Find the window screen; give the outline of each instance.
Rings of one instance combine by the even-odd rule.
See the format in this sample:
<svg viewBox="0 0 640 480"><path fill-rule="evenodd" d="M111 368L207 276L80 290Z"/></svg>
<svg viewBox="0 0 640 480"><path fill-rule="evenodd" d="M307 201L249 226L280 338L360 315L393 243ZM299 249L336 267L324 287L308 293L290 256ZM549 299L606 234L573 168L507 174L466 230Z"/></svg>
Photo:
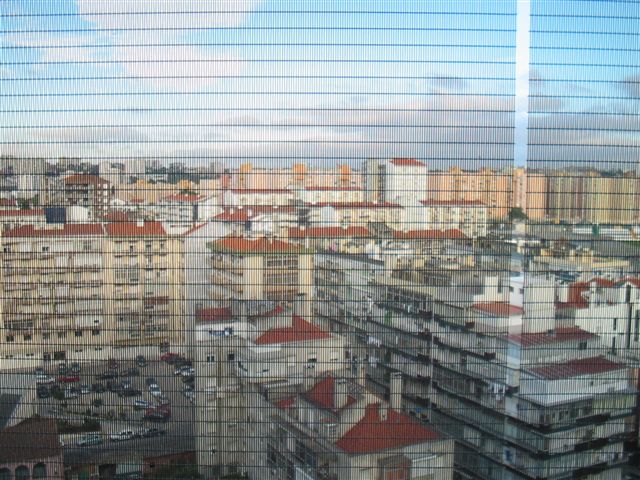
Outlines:
<svg viewBox="0 0 640 480"><path fill-rule="evenodd" d="M269 479L280 480L637 479L640 307L640 135L640 5L637 1L573 0L339 1L229 0L7 0L0 4L0 479Z"/></svg>

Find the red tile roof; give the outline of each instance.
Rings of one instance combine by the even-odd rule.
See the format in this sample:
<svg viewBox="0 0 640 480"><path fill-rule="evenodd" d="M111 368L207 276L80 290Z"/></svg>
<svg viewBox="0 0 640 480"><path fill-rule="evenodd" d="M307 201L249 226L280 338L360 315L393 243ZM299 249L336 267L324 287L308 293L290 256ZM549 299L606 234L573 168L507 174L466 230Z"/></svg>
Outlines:
<svg viewBox="0 0 640 480"><path fill-rule="evenodd" d="M201 309L196 311L196 323L203 324L209 323L224 322L231 321L233 318L233 316L230 308L207 308L205 309Z"/></svg>
<svg viewBox="0 0 640 480"><path fill-rule="evenodd" d="M0 198L0 206L3 207L16 207L17 205L17 201L14 199Z"/></svg>
<svg viewBox="0 0 640 480"><path fill-rule="evenodd" d="M591 283L595 283L597 287L611 288L616 286L617 282L608 279L600 278L594 278L589 282Z"/></svg>
<svg viewBox="0 0 640 480"><path fill-rule="evenodd" d="M372 453L390 449L419 444L440 439L440 435L409 416L391 409L388 410L387 418L383 420L380 413L381 405L377 403L366 405L364 417L343 435L336 443L337 447L350 454L361 454Z"/></svg>
<svg viewBox="0 0 640 480"><path fill-rule="evenodd" d="M363 227L350 226L346 228L338 227L313 227L304 229L298 228L290 228L288 233L290 238L332 238L355 237L369 237L371 234L367 228Z"/></svg>
<svg viewBox="0 0 640 480"><path fill-rule="evenodd" d="M104 179L100 178L99 176L84 174L76 174L65 178L64 183L68 185L73 185L71 184L80 185L88 184L97 185L103 185L109 183Z"/></svg>
<svg viewBox="0 0 640 480"><path fill-rule="evenodd" d="M319 202L313 203L307 202L305 205L312 207L330 207L338 209L342 209L365 208L369 209L376 208L403 208L399 204L388 202Z"/></svg>
<svg viewBox="0 0 640 480"><path fill-rule="evenodd" d="M333 376L329 375L318 382L307 392L303 394L304 398L319 407L325 409L336 411L335 398L335 379ZM348 395L346 404L342 409L353 404L358 400L354 396Z"/></svg>
<svg viewBox="0 0 640 480"><path fill-rule="evenodd" d="M104 235L104 230L102 224L65 224L60 228L48 228L38 229L31 225L25 225L9 230L2 235L5 237L46 237L69 236L87 236Z"/></svg>
<svg viewBox="0 0 640 480"><path fill-rule="evenodd" d="M290 194L292 190L286 189L259 189L231 189L230 191L234 193L239 195L244 194Z"/></svg>
<svg viewBox="0 0 640 480"><path fill-rule="evenodd" d="M324 339L331 338L331 334L321 329L315 325L298 316L293 316L292 325L287 327L275 328L264 333L253 342L257 345L263 345L289 343Z"/></svg>
<svg viewBox="0 0 640 480"><path fill-rule="evenodd" d="M354 187L356 186L349 187L327 186L313 186L311 187L306 187L305 190L310 191L360 191L363 189L360 187Z"/></svg>
<svg viewBox="0 0 640 480"><path fill-rule="evenodd" d="M0 464L27 462L31 460L44 460L48 458L62 456L62 447L59 440L57 427L55 419L41 418L31 418L25 420L14 426L6 428L0 431Z"/></svg>
<svg viewBox="0 0 640 480"><path fill-rule="evenodd" d="M532 373L549 380L554 380L585 375L591 375L603 373L620 369L626 368L626 364L614 362L602 356L574 360L565 363L553 364L548 364L530 369Z"/></svg>
<svg viewBox="0 0 640 480"><path fill-rule="evenodd" d="M584 293L588 292L590 288L589 282L573 282L568 287L567 302L557 302L556 305L558 309L571 308L584 309L589 307L589 300L584 297Z"/></svg>
<svg viewBox="0 0 640 480"><path fill-rule="evenodd" d="M552 333L533 333L513 334L508 336L509 340L519 344L524 347L557 343L585 340L597 337L595 334L588 332L577 327L568 327L566 328L558 328Z"/></svg>
<svg viewBox="0 0 640 480"><path fill-rule="evenodd" d="M457 229L449 229L447 230L420 230L398 231L394 231L393 234L394 238L399 239L467 239L468 237L461 231Z"/></svg>
<svg viewBox="0 0 640 480"><path fill-rule="evenodd" d="M283 410L287 410L294 406L296 396L292 396L275 402L275 405L279 408Z"/></svg>
<svg viewBox="0 0 640 480"><path fill-rule="evenodd" d="M424 206L486 206L483 202L479 200L421 200L420 203Z"/></svg>
<svg viewBox="0 0 640 480"><path fill-rule="evenodd" d="M426 167L426 164L417 160L409 158L395 158L391 160L391 163L397 166L403 166L422 167Z"/></svg>
<svg viewBox="0 0 640 480"><path fill-rule="evenodd" d="M167 234L161 223L156 221L149 222L144 222L140 227L137 222L124 222L110 223L105 226L108 235L113 236L163 236Z"/></svg>
<svg viewBox="0 0 640 480"><path fill-rule="evenodd" d="M260 238L258 239L248 239L240 237L229 236L211 243L212 249L233 253L247 253L251 254L270 253L280 253L285 254L289 253L293 254L300 253L303 249L297 245L275 239Z"/></svg>
<svg viewBox="0 0 640 480"><path fill-rule="evenodd" d="M175 202L179 202L190 203L199 201L206 198L206 196L198 194L188 194L176 193L163 198L164 201Z"/></svg>
<svg viewBox="0 0 640 480"><path fill-rule="evenodd" d="M618 282L620 284L629 283L633 285L638 288L640 288L640 279L636 278L628 277L623 279Z"/></svg>
<svg viewBox="0 0 640 480"><path fill-rule="evenodd" d="M522 315L524 312L523 308L509 304L505 302L489 302L485 303L477 303L472 306L474 309L491 315L503 317L510 316Z"/></svg>
<svg viewBox="0 0 640 480"><path fill-rule="evenodd" d="M0 210L0 217L10 217L31 216L44 216L45 214L44 209L25 209L21 210Z"/></svg>

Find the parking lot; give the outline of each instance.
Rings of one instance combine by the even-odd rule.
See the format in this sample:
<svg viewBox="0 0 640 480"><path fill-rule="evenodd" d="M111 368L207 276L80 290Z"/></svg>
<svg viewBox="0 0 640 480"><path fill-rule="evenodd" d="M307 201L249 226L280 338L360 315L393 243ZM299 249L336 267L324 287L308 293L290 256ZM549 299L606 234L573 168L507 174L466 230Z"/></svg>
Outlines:
<svg viewBox="0 0 640 480"><path fill-rule="evenodd" d="M72 440L65 443L65 455L72 454L71 450L81 450L105 448L125 450L140 442L151 448L153 441L160 442L184 442L185 438L193 436L194 409L189 388L190 371L184 366L184 375L175 374L176 367L165 362L156 357L138 363L134 360L118 361L107 361L80 365L72 370L71 364L66 365L66 371L58 364L52 365L34 375L33 381L47 382L38 385L37 411L40 415L67 421L70 425L81 425L86 418L100 422L100 435L102 442L92 440L83 446L81 439L87 439L89 432L78 432L68 437ZM134 433L120 436L120 432Z"/></svg>

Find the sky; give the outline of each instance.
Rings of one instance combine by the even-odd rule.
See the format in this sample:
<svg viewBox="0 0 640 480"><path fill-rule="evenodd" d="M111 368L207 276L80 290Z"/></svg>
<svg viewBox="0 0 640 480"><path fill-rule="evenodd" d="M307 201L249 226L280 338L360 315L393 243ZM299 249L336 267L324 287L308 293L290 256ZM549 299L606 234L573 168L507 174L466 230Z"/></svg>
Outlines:
<svg viewBox="0 0 640 480"><path fill-rule="evenodd" d="M470 168L528 163L536 167L560 163L633 166L640 161L640 6L639 2L520 0L393 1L157 0L3 0L1 10L0 118L3 154L45 157L78 156L95 161L144 157L206 163L211 160L275 165L303 160L317 164L389 157L419 157L434 165L455 164Z"/></svg>

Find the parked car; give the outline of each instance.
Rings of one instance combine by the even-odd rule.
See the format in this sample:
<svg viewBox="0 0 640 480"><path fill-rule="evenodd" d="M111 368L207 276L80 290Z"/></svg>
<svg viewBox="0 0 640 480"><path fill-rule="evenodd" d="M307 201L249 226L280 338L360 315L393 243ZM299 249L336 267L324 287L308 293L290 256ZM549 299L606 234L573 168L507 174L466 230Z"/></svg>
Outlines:
<svg viewBox="0 0 640 480"><path fill-rule="evenodd" d="M91 393L91 389L88 384L84 384L80 386L80 391L81 395L87 395Z"/></svg>
<svg viewBox="0 0 640 480"><path fill-rule="evenodd" d="M149 402L145 400L134 400L133 403L133 408L137 410L141 409L145 409L145 410L153 407L153 405Z"/></svg>
<svg viewBox="0 0 640 480"><path fill-rule="evenodd" d="M104 372L100 374L96 377L99 380L107 380L114 379L118 377L117 372L112 372Z"/></svg>
<svg viewBox="0 0 640 480"><path fill-rule="evenodd" d="M37 397L40 399L45 399L50 397L51 393L48 387L42 385L37 387Z"/></svg>
<svg viewBox="0 0 640 480"><path fill-rule="evenodd" d="M121 388L124 389L130 389L132 386L131 381L126 379L121 382Z"/></svg>
<svg viewBox="0 0 640 480"><path fill-rule="evenodd" d="M160 436L166 434L167 432L166 430L154 427L149 427L151 428L146 428L141 431L141 436L147 438L151 437Z"/></svg>
<svg viewBox="0 0 640 480"><path fill-rule="evenodd" d="M164 394L159 395L156 399L160 406L161 405L170 405L170 401L169 397Z"/></svg>
<svg viewBox="0 0 640 480"><path fill-rule="evenodd" d="M84 436L77 440L76 445L79 447L84 447L98 445L102 444L103 442L101 435L97 434L89 434Z"/></svg>
<svg viewBox="0 0 640 480"><path fill-rule="evenodd" d="M67 372L67 367L66 363L62 363L58 364L58 374L61 375L65 375Z"/></svg>
<svg viewBox="0 0 640 480"><path fill-rule="evenodd" d="M36 367L34 371L34 374L37 378L37 376L41 376L45 374L44 369L43 367Z"/></svg>
<svg viewBox="0 0 640 480"><path fill-rule="evenodd" d="M149 392L152 396L156 397L160 397L162 394L162 392L160 388L157 384L153 384L149 386Z"/></svg>
<svg viewBox="0 0 640 480"><path fill-rule="evenodd" d="M195 375L195 371L193 367L188 366L184 366L186 367L183 367L181 373L180 373L182 377L188 377L193 376Z"/></svg>
<svg viewBox="0 0 640 480"><path fill-rule="evenodd" d="M135 360L137 366L140 367L146 367L147 365L147 363L145 357L142 355L138 355Z"/></svg>
<svg viewBox="0 0 640 480"><path fill-rule="evenodd" d="M73 374L79 374L81 371L81 367L79 363L77 362L75 362L70 365L70 372Z"/></svg>
<svg viewBox="0 0 640 480"><path fill-rule="evenodd" d="M128 389L122 389L118 391L118 395L122 398L127 397L131 397L143 395L141 390L130 388L126 388Z"/></svg>
<svg viewBox="0 0 640 480"><path fill-rule="evenodd" d="M103 384L99 383L94 383L91 388L93 392L98 393L103 393L107 390L106 389Z"/></svg>
<svg viewBox="0 0 640 480"><path fill-rule="evenodd" d="M80 377L76 375L62 375L57 378L58 382L63 383L73 383L78 382L80 381Z"/></svg>
<svg viewBox="0 0 640 480"><path fill-rule="evenodd" d="M109 359L108 362L108 368L111 370L117 370L118 368L118 362L114 359Z"/></svg>
<svg viewBox="0 0 640 480"><path fill-rule="evenodd" d="M139 371L137 368L133 367L130 368L125 370L124 370L121 372L121 376L137 376L139 375Z"/></svg>
<svg viewBox="0 0 640 480"><path fill-rule="evenodd" d="M65 400L70 399L75 399L79 397L79 395L77 392L70 389L66 390L64 390L64 398Z"/></svg>
<svg viewBox="0 0 640 480"><path fill-rule="evenodd" d="M149 386L153 384L157 384L156 379L153 377L147 377L145 381L146 386Z"/></svg>
<svg viewBox="0 0 640 480"><path fill-rule="evenodd" d="M109 437L111 441L120 441L129 440L135 438L135 433L131 430L122 430L122 431L112 434Z"/></svg>
<svg viewBox="0 0 640 480"><path fill-rule="evenodd" d="M184 359L183 355L182 354L171 352L167 352L160 357L161 361L165 362L169 364L174 364Z"/></svg>
<svg viewBox="0 0 640 480"><path fill-rule="evenodd" d="M171 410L167 407L156 407L154 408L148 408L143 418L146 420L155 421L165 421L169 420L171 416Z"/></svg>
<svg viewBox="0 0 640 480"><path fill-rule="evenodd" d="M56 381L54 377L45 375L43 374L44 375L40 375L36 376L36 384L39 385L53 384Z"/></svg>

